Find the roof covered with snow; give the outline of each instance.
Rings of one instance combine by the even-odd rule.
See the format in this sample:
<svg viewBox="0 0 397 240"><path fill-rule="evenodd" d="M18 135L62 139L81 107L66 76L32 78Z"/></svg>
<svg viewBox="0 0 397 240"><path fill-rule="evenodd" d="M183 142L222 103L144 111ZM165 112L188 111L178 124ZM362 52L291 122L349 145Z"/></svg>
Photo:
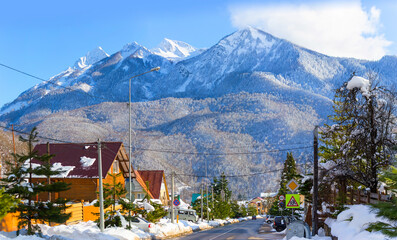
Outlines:
<svg viewBox="0 0 397 240"><path fill-rule="evenodd" d="M62 166L57 170L68 170L59 177L65 178L98 178L98 152L97 143L53 143L49 144L49 153L55 156L51 159L51 163L55 166ZM102 142L101 154L102 158L102 176L105 178L116 158L120 163L120 170L126 174L128 171L128 156L127 156L122 142ZM35 146L34 151L37 151L39 155L47 154L47 144L39 144ZM36 164L40 164L39 160L33 158L32 163Z"/></svg>

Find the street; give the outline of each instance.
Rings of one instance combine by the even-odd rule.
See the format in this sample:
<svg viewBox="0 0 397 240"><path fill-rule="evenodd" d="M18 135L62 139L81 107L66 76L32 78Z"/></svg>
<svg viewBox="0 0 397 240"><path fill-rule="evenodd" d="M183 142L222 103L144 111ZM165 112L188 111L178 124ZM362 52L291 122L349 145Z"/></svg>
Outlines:
<svg viewBox="0 0 397 240"><path fill-rule="evenodd" d="M250 220L243 222L229 225L222 227L212 229L205 231L198 232L185 236L176 239L183 240L220 240L234 240L257 239L269 240L274 239L280 239L284 238L285 234L275 232L271 227L271 226L265 223L262 227L263 222L264 224L264 219L260 219L256 220Z"/></svg>

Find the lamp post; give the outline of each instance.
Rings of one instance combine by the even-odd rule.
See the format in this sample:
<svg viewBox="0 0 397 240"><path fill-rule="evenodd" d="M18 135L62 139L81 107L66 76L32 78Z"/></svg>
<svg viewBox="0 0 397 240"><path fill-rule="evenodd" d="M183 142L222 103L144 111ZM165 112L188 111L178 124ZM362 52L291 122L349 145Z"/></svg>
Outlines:
<svg viewBox="0 0 397 240"><path fill-rule="evenodd" d="M132 184L131 177L131 171L132 167L131 154L132 150L131 141L131 81L132 79L143 75L148 73L160 70L160 67L156 67L154 68L153 68L149 71L133 76L129 78L129 196L130 204L132 201L132 191L131 182Z"/></svg>

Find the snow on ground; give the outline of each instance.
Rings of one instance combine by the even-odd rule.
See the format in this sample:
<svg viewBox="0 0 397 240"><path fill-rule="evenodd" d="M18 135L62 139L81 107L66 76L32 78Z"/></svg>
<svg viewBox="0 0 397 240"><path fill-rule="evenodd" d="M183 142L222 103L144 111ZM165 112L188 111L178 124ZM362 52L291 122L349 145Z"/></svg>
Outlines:
<svg viewBox="0 0 397 240"><path fill-rule="evenodd" d="M377 217L375 211L371 211L372 209L367 205L353 205L348 207L348 209L342 212L338 215L337 219L332 219L328 218L325 223L331 228L332 235L338 237L338 240L393 240L391 239L397 240L397 238L391 238L379 232L369 232L365 230L369 225L371 223L379 221L383 221L388 222L387 220ZM331 240L331 237L326 237L318 231L320 236L315 236L311 239L322 240ZM292 237L291 240L305 240L305 238Z"/></svg>
<svg viewBox="0 0 397 240"><path fill-rule="evenodd" d="M369 232L364 230L370 225L368 224L379 221L383 221L387 222L387 220L380 218L376 216L376 212L371 209L369 205L354 205L348 207L350 208L346 210L339 214L336 220L327 219L326 223L331 227L333 235L338 237L341 240L378 240L393 239L397 239L397 238L389 238L379 232Z"/></svg>
<svg viewBox="0 0 397 240"><path fill-rule="evenodd" d="M114 240L118 239L125 240L152 239L152 237L161 238L191 233L195 231L203 230L247 220L250 218L242 218L238 219L220 220L217 219L213 221L200 221L196 223L188 221L181 220L177 223L172 224L170 219L162 219L146 232L134 226L129 230L118 227L106 228L102 234L96 223L91 221L78 223L73 225L61 225L52 227L45 225L40 225L43 234L43 238L30 236L22 236L16 237L15 232L8 233L6 232L0 232L0 240L9 240L7 239L22 240L29 239L36 240L49 239L53 236L63 240L85 240L89 239L102 240Z"/></svg>

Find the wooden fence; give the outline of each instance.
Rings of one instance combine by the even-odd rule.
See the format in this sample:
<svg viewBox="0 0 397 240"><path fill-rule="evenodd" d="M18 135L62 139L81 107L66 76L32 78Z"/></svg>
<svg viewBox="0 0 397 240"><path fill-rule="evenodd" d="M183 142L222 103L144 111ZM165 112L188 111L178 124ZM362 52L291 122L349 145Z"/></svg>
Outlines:
<svg viewBox="0 0 397 240"><path fill-rule="evenodd" d="M390 201L391 197L391 195L390 194L382 193L383 192L372 193L369 191L364 190L360 189L347 189L346 196L346 204L352 205L359 204L375 204L379 202L385 202ZM335 189L334 191L333 189L332 194L332 195L329 199L328 203L335 204L337 201L338 194Z"/></svg>
<svg viewBox="0 0 397 240"><path fill-rule="evenodd" d="M360 189L348 189L346 193L346 205L367 204L375 204L379 202L387 202L391 200L391 194L383 193L380 192L374 193ZM335 211L334 207L331 206L335 205L338 196L337 191L333 190L328 199L328 203L331 205L330 209L331 212ZM309 205L306 212L305 216L305 220L311 227L312 221L312 212L311 205ZM324 214L319 214L319 226L324 227L323 225L326 218L331 215L326 213ZM319 209L321 209L321 205L319 205Z"/></svg>
<svg viewBox="0 0 397 240"><path fill-rule="evenodd" d="M84 202L78 203L70 204L68 209L66 209L66 213L71 213L71 217L67 221L65 225L78 223L84 221L96 221L99 217L99 208L92 205L84 205ZM0 222L0 231L11 232L9 231L14 231L18 230L18 218L16 213L8 213ZM116 210L121 209L121 205L117 205ZM111 209L109 208L104 210L106 211ZM54 224L50 224L53 226Z"/></svg>

